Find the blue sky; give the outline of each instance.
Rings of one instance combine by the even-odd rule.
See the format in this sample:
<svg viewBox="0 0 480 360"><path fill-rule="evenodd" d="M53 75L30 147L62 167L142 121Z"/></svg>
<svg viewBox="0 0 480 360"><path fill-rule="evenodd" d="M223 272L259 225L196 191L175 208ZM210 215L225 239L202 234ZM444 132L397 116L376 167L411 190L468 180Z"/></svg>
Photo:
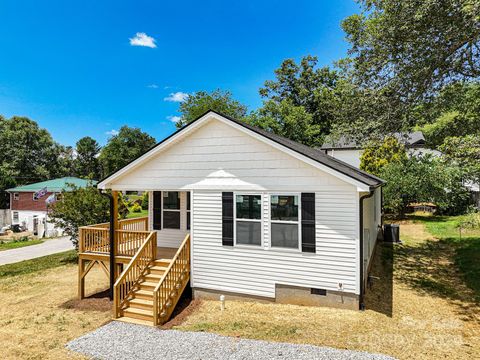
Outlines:
<svg viewBox="0 0 480 360"><path fill-rule="evenodd" d="M0 114L5 116L22 115L30 117L49 130L56 141L66 145L74 145L79 138L88 134L104 145L112 130L117 130L123 125L138 127L160 140L176 129L169 118L176 116L179 102L164 100L175 94L171 100L180 100L184 94L219 88L232 91L234 97L253 110L262 104L257 91L266 80L275 78L273 72L285 58L299 59L306 54L316 55L323 66L346 55L347 46L340 25L342 19L358 11L357 5L350 0L328 1L122 1L47 1L0 0Z"/></svg>

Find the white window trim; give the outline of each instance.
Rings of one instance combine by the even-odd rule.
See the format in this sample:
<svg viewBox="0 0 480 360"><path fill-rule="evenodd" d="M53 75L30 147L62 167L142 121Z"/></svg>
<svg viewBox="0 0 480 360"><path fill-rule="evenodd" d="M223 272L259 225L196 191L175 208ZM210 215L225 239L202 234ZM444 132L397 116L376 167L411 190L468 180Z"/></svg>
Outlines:
<svg viewBox="0 0 480 360"><path fill-rule="evenodd" d="M19 222L19 212L17 211L13 211L12 214L12 221L14 224L18 224Z"/></svg>
<svg viewBox="0 0 480 360"><path fill-rule="evenodd" d="M234 247L245 248L250 248L259 249L263 248L264 244L264 233L263 229L264 219L263 202L263 198L264 194L260 192L234 192L233 197L234 195L233 208L233 229ZM237 195L247 195L260 196L261 204L261 212L260 210L261 218L259 219L239 219L239 221L252 222L259 222L261 226L260 229L261 239L259 245L251 244L237 244L237 230L236 232L237 226L236 205L236 201Z"/></svg>
<svg viewBox="0 0 480 360"><path fill-rule="evenodd" d="M35 191L32 195L32 201L38 201L38 198L35 198Z"/></svg>
<svg viewBox="0 0 480 360"><path fill-rule="evenodd" d="M161 202L161 215L162 219L161 228L163 231L164 229L171 230L182 230L181 213L182 209L181 202L181 196L180 191L176 190L173 191L162 191ZM164 209L164 200L163 202L164 194L166 192L177 192L179 201L180 209ZM179 228L168 228L164 227L165 222L164 219L164 213L165 211L172 212L179 212L180 214L180 224Z"/></svg>
<svg viewBox="0 0 480 360"><path fill-rule="evenodd" d="M269 251L297 252L302 252L301 227L301 193L295 192L270 192L266 195L268 195L269 212L268 215L269 241ZM273 220L271 218L272 210L271 197L274 196L298 196L298 221ZM292 248L276 246L272 246L272 223L294 224L298 225L298 248Z"/></svg>
<svg viewBox="0 0 480 360"><path fill-rule="evenodd" d="M13 194L13 200L18 201L19 199L19 194L20 193L16 192L14 193Z"/></svg>

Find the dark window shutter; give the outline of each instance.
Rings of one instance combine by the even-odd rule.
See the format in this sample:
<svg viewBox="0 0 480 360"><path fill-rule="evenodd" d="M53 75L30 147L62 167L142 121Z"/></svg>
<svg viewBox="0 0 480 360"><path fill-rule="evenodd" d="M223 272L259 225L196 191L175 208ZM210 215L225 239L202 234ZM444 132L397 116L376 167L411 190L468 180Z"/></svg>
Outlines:
<svg viewBox="0 0 480 360"><path fill-rule="evenodd" d="M234 229L233 222L233 192L222 192L222 245L233 246L233 227Z"/></svg>
<svg viewBox="0 0 480 360"><path fill-rule="evenodd" d="M315 193L301 193L301 224L302 248L302 252L309 252L314 253L316 252L315 243L316 238L315 229Z"/></svg>
<svg viewBox="0 0 480 360"><path fill-rule="evenodd" d="M154 191L153 194L153 229L156 230L161 230L162 226L162 209L161 205L162 197L162 192L160 191Z"/></svg>

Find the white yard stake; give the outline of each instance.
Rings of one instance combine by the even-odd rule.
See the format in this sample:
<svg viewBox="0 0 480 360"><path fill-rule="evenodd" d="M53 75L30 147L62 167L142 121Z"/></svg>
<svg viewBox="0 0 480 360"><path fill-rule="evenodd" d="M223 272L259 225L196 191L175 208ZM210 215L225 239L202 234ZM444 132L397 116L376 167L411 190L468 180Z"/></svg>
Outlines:
<svg viewBox="0 0 480 360"><path fill-rule="evenodd" d="M225 297L224 295L220 295L221 311L223 312L225 308Z"/></svg>

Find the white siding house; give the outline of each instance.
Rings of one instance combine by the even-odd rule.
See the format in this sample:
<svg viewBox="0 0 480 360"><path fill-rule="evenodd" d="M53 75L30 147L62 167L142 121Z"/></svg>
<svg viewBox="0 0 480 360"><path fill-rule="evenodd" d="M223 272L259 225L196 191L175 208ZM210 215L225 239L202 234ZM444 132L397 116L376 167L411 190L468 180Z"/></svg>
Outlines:
<svg viewBox="0 0 480 360"><path fill-rule="evenodd" d="M196 297L216 296L223 294L233 297L251 297L261 300L357 308L362 301L363 285L367 267L374 249L381 217L381 202L380 189L382 180L315 150L263 131L210 111L168 138L121 170L99 183L100 189L149 191L149 227L158 231L158 246L178 247L188 231L191 236L191 275L190 284ZM178 199L179 207L169 207L171 197ZM231 244L225 242L230 232L232 236ZM225 224L229 221L233 224L231 229ZM234 216L226 215L229 208Z"/></svg>

